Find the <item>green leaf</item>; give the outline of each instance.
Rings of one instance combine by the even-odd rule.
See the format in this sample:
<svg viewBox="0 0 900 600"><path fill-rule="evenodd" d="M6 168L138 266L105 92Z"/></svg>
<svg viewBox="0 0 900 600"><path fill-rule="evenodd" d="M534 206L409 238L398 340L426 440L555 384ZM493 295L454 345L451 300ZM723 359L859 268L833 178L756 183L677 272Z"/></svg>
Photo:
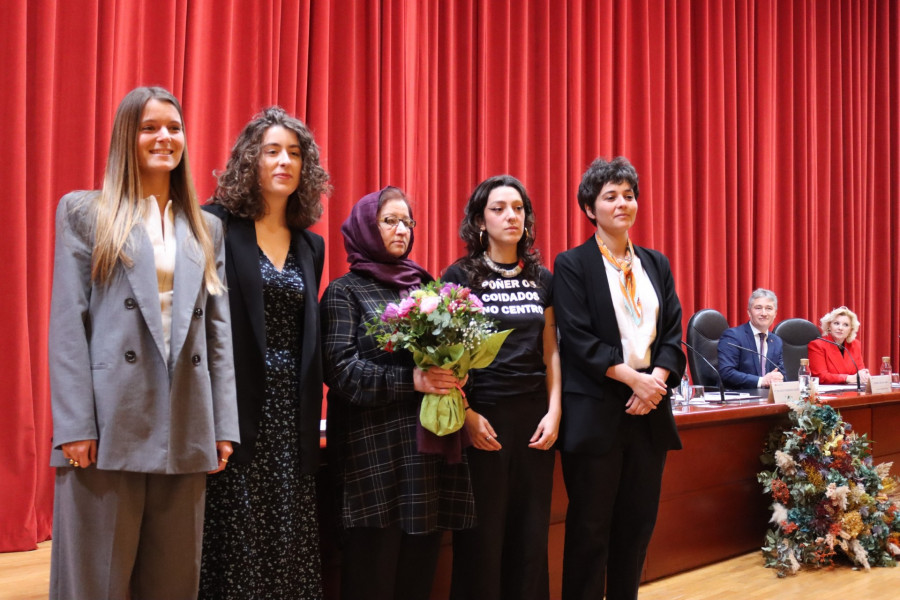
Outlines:
<svg viewBox="0 0 900 600"><path fill-rule="evenodd" d="M496 357L502 345L508 336L513 330L509 329L504 331L492 334L486 337L476 350L472 353L471 360L470 369L475 369L487 367Z"/></svg>

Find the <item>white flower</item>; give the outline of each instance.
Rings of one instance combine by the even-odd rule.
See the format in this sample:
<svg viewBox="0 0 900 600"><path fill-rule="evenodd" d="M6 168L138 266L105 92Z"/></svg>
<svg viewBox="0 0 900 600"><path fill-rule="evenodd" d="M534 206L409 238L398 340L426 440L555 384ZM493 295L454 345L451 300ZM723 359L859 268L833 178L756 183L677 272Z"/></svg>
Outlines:
<svg viewBox="0 0 900 600"><path fill-rule="evenodd" d="M796 464L790 455L780 450L776 450L775 455L776 465L785 475L792 476L796 474Z"/></svg>
<svg viewBox="0 0 900 600"><path fill-rule="evenodd" d="M848 497L850 490L847 485L838 487L835 483L830 483L826 490L826 497L833 500L837 501L841 510L846 510L847 507Z"/></svg>
<svg viewBox="0 0 900 600"><path fill-rule="evenodd" d="M795 574L799 571L801 566L799 562L794 555L793 548L790 548L787 555L790 563L791 574Z"/></svg>
<svg viewBox="0 0 900 600"><path fill-rule="evenodd" d="M868 556L866 551L856 538L850 541L850 547L855 558L868 571L871 569L868 561Z"/></svg>
<svg viewBox="0 0 900 600"><path fill-rule="evenodd" d="M783 505L779 503L774 503L772 507L773 513L772 517L770 520L770 522L778 524L788 520L788 512L787 508Z"/></svg>
<svg viewBox="0 0 900 600"><path fill-rule="evenodd" d="M865 486L860 483L851 483L850 492L850 498L853 502L855 506L861 503L863 497L866 493Z"/></svg>

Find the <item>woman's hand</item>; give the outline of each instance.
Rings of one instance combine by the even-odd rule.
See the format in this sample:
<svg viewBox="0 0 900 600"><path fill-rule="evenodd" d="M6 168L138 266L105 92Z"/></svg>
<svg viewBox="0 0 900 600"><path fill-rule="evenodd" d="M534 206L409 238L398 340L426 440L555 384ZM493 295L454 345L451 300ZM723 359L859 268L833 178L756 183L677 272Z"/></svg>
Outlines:
<svg viewBox="0 0 900 600"><path fill-rule="evenodd" d="M64 456L72 467L86 468L96 462L97 448L97 440L82 440L61 445Z"/></svg>
<svg viewBox="0 0 900 600"><path fill-rule="evenodd" d="M859 371L859 374L860 380L862 384L866 384L869 380L870 376L870 373L868 369L863 369Z"/></svg>
<svg viewBox="0 0 900 600"><path fill-rule="evenodd" d="M460 382L452 370L438 368L440 367L432 366L426 372L417 367L413 370L414 389L420 392L428 394L446 395L451 389L464 384L465 380Z"/></svg>
<svg viewBox="0 0 900 600"><path fill-rule="evenodd" d="M535 432L531 438L528 446L533 449L546 450L550 450L558 437L558 433L560 418L560 413L556 411L550 411L541 420L538 425Z"/></svg>
<svg viewBox="0 0 900 600"><path fill-rule="evenodd" d="M644 402L650 403L654 408L667 393L665 381L651 374L637 372L633 380L629 385L634 395ZM626 407L631 403L630 399Z"/></svg>
<svg viewBox="0 0 900 600"><path fill-rule="evenodd" d="M474 447L481 450L490 451L499 451L502 447L497 438L496 433L487 419L472 409L465 410L465 426Z"/></svg>
<svg viewBox="0 0 900 600"><path fill-rule="evenodd" d="M657 408L658 401L655 403L645 400L640 399L636 394L633 394L626 403L626 413L633 415L645 415Z"/></svg>
<svg viewBox="0 0 900 600"><path fill-rule="evenodd" d="M214 474L224 470L226 468L229 458L233 452L233 447L231 441L217 441L216 446L218 458L218 465L216 469L208 472L208 474Z"/></svg>

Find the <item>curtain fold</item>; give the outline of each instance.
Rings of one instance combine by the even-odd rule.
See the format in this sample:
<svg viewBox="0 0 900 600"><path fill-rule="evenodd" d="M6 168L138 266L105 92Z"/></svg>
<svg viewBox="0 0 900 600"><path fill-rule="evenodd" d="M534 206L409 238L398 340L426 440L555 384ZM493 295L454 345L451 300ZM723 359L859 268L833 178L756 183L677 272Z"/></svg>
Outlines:
<svg viewBox="0 0 900 600"><path fill-rule="evenodd" d="M670 258L686 320L699 308L716 307L734 325L746 319L746 299L754 287L772 288L779 296L779 319L798 316L815 322L831 308L846 303L861 317L864 358L872 369L889 353L900 364L900 11L896 1L817 0L473 0L461 2L421 0L71 0L0 1L5 157L1 164L7 232L0 241L0 288L3 293L0 432L12 457L0 462L0 551L32 548L50 535L53 475L48 463L51 429L46 358L54 211L62 193L99 186L115 108L125 92L137 85L159 84L172 90L183 102L189 151L198 192L204 201L215 190L214 170L223 168L236 135L253 113L277 103L311 126L336 189L315 229L328 243L323 285L347 270L339 227L358 197L389 183L406 189L419 225L413 257L437 275L464 251L457 233L466 199L479 180L506 172L525 182L536 208L537 244L546 262L590 236L591 228L574 200L581 173L596 156L628 155L640 173L641 193L634 242L661 250Z"/></svg>

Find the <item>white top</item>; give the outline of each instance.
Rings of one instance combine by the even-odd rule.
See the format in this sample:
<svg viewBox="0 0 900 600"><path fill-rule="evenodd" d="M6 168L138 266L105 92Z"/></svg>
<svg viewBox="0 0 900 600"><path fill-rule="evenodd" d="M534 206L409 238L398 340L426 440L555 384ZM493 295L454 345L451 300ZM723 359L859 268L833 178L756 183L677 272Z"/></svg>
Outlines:
<svg viewBox="0 0 900 600"><path fill-rule="evenodd" d="M619 282L624 280L624 276L607 258L603 259L623 348L624 363L636 370L649 368L651 364L651 347L657 335L656 325L659 308L659 300L652 283L643 270L640 259L634 254L632 261L632 271L635 277L636 295L642 305L642 320L637 324L626 306L626 301Z"/></svg>
<svg viewBox="0 0 900 600"><path fill-rule="evenodd" d="M173 205L170 199L161 215L155 195L142 200L144 219L144 225L153 247L157 274L159 297L166 354L167 358L170 353L170 348L175 261L176 257L176 243L174 226Z"/></svg>

